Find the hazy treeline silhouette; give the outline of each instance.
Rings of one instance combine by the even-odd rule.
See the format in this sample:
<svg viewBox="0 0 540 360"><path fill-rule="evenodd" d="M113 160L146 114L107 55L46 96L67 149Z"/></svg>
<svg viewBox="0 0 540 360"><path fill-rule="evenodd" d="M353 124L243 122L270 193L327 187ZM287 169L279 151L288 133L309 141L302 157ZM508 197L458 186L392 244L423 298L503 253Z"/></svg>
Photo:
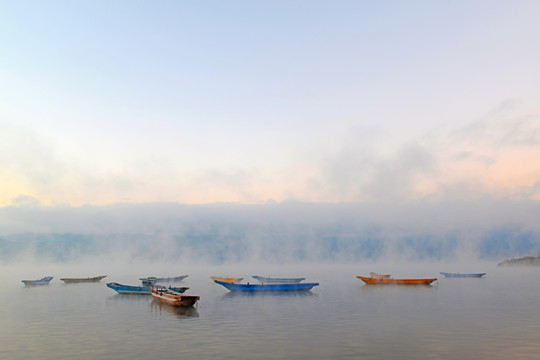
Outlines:
<svg viewBox="0 0 540 360"><path fill-rule="evenodd" d="M351 262L366 259L396 258L437 260L454 258L466 253L479 258L497 260L511 256L517 256L540 248L540 232L532 218L538 211L537 203L506 204L506 207L452 206L443 207L423 204L398 206L365 204L314 204L290 202L255 205L220 204L200 205L186 205L171 203L157 203L136 205L124 204L107 206L59 207L8 207L0 209L0 257L6 262L29 256L55 261L63 261L96 256L120 254L124 257L171 260L189 258L215 264L259 259L272 262L306 261L329 262ZM520 211L529 215L520 217Z"/></svg>

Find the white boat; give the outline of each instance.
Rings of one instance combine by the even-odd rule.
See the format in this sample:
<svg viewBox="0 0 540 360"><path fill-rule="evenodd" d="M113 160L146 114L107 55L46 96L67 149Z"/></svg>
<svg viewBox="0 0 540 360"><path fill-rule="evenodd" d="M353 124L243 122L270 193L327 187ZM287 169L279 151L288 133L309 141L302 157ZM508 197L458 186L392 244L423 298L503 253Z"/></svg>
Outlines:
<svg viewBox="0 0 540 360"><path fill-rule="evenodd" d="M299 283L304 280L306 279L304 278L273 278L257 276L252 276L252 278L253 278L264 284L280 284L295 283Z"/></svg>

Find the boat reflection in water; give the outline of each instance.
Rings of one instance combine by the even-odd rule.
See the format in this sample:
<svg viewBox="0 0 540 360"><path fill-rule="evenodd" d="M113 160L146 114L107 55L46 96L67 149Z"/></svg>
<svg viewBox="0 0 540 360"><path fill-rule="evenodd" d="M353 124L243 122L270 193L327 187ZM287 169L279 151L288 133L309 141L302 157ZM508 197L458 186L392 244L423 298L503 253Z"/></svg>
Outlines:
<svg viewBox="0 0 540 360"><path fill-rule="evenodd" d="M171 306L160 301L156 299L152 299L151 304L150 302L151 311L159 313L159 315L167 315L171 314L176 316L181 319L199 317L198 311L196 307L181 307Z"/></svg>
<svg viewBox="0 0 540 360"><path fill-rule="evenodd" d="M438 289L438 283L434 283L429 285L423 284L419 284L412 286L392 286L390 285L382 286L378 284L363 284L360 288L364 291L380 291L383 289L390 291L399 289L399 291L402 291L410 289L412 291L421 291L421 289L429 290L430 289Z"/></svg>
<svg viewBox="0 0 540 360"><path fill-rule="evenodd" d="M316 297L319 295L309 291L273 291L255 292L237 291L233 291L225 294L220 297L223 299L228 299L237 297L238 298L246 298L251 297L255 298L266 297L278 297L287 298L310 297Z"/></svg>

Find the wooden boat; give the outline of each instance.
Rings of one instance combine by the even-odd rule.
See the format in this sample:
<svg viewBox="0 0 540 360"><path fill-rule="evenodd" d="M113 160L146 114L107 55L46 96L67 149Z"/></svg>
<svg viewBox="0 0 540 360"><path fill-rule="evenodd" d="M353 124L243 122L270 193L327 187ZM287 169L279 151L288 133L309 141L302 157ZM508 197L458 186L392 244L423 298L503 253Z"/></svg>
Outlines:
<svg viewBox="0 0 540 360"><path fill-rule="evenodd" d="M165 282L177 282L181 281L190 275L180 275L182 276L172 277L163 277L159 278L157 277L153 277L139 278L139 280L141 280L143 286L147 286Z"/></svg>
<svg viewBox="0 0 540 360"><path fill-rule="evenodd" d="M41 279L37 280L22 280L22 281L26 286L41 285L48 285L49 283L53 278L52 276L48 276L50 277L45 277Z"/></svg>
<svg viewBox="0 0 540 360"><path fill-rule="evenodd" d="M102 276L91 277L85 278L61 278L60 280L64 281L66 283L79 283L98 282L102 280L102 279L106 277L106 275L104 275Z"/></svg>
<svg viewBox="0 0 540 360"><path fill-rule="evenodd" d="M318 286L318 283L290 283L268 284L242 284L238 283L226 282L214 280L214 282L225 287L226 288L231 291L249 291L253 292L268 291L307 291L311 290L314 286Z"/></svg>
<svg viewBox="0 0 540 360"><path fill-rule="evenodd" d="M299 283L304 280L306 279L304 278L273 278L257 276L253 276L251 277L259 281L263 284L276 284L295 283Z"/></svg>
<svg viewBox="0 0 540 360"><path fill-rule="evenodd" d="M166 287L158 285L148 287L150 288L151 294L153 298L173 306L184 307L189 307L194 305L200 298L199 296L189 295L185 295L179 292L174 291Z"/></svg>
<svg viewBox="0 0 540 360"><path fill-rule="evenodd" d="M390 275L386 275L380 274L373 272L371 272L369 273L372 278L382 279L385 278L389 278L392 276Z"/></svg>
<svg viewBox="0 0 540 360"><path fill-rule="evenodd" d="M380 278L357 276L357 278L363 281L367 284L388 285L428 285L437 280L436 278L416 279L404 279L384 278L380 279Z"/></svg>
<svg viewBox="0 0 540 360"><path fill-rule="evenodd" d="M106 286L116 291L120 294L131 294L148 295L152 294L148 286L136 286L126 285L114 282L106 283ZM190 287L173 287L169 286L168 289L181 293L185 292Z"/></svg>
<svg viewBox="0 0 540 360"><path fill-rule="evenodd" d="M242 278L222 277L221 277L211 276L210 279L216 281L216 280L219 281L226 282L237 283L244 279Z"/></svg>
<svg viewBox="0 0 540 360"><path fill-rule="evenodd" d="M452 273L440 272L440 274L446 277L461 278L480 278L487 274L485 273L468 273L464 274L460 273Z"/></svg>

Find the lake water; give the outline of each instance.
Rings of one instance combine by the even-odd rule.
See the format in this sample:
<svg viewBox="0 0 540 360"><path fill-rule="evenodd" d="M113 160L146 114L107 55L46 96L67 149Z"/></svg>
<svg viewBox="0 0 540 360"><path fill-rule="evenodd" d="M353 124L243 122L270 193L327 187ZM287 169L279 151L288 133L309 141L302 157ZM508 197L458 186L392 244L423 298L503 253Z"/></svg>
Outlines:
<svg viewBox="0 0 540 360"><path fill-rule="evenodd" d="M450 279L440 277L438 271L456 272L464 269L452 268L447 264L418 264L405 267L397 264L382 267L371 265L268 266L263 273L256 265L228 267L192 267L173 272L151 272L152 267L128 266L118 269L111 265L107 269L107 277L101 283L63 284L59 277L82 276L75 265L56 265L49 268L42 267L39 274L25 266L2 266L0 297L0 359L146 359L151 358L240 359L540 359L540 268L497 268L494 263L474 266L471 272L488 272L484 279ZM191 309L178 309L158 302L149 296L119 295L104 285L111 281L137 285L139 276L157 276L190 274L180 285L191 287L187 293L202 296L198 306ZM243 276L247 279L256 272L264 276L306 276L308 281L319 282L320 286L307 293L247 294L232 293L209 280L208 276ZM390 272L396 277L439 277L438 285L427 287L391 286L366 286L354 276L366 274L370 271ZM19 281L24 278L39 278L48 275L56 276L48 286L26 287ZM85 276L102 275L101 271L86 270Z"/></svg>

